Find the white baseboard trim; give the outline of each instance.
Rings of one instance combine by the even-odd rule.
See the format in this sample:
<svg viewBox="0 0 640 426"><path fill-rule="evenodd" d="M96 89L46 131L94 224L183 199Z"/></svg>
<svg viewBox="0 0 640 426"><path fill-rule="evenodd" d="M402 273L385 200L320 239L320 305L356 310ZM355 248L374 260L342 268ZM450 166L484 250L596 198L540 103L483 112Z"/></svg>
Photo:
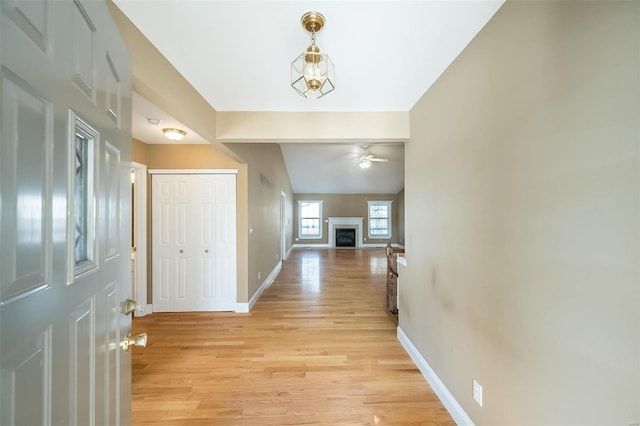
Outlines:
<svg viewBox="0 0 640 426"><path fill-rule="evenodd" d="M457 425L462 425L475 426L472 420L467 414L456 400L424 358L402 329L398 326L397 333L398 339L438 397L453 418Z"/></svg>
<svg viewBox="0 0 640 426"><path fill-rule="evenodd" d="M281 270L282 266L282 261L279 261L269 275L264 279L262 283L248 302L236 303L236 313L248 313L253 307L259 298L262 294L273 282Z"/></svg>
<svg viewBox="0 0 640 426"><path fill-rule="evenodd" d="M249 307L249 303L245 302L237 302L236 305L235 313L249 313L250 308Z"/></svg>
<svg viewBox="0 0 640 426"><path fill-rule="evenodd" d="M362 244L357 247L332 247L327 244L293 244L292 248L322 248L347 249L352 248L350 249L357 248L384 248L387 246L386 243L373 243L371 244ZM392 247L397 248L402 248L404 247L396 244L392 244ZM291 250L291 248L286 256L288 257Z"/></svg>
<svg viewBox="0 0 640 426"><path fill-rule="evenodd" d="M292 247L291 245L285 255L285 260L289 257L293 248L293 244Z"/></svg>
<svg viewBox="0 0 640 426"><path fill-rule="evenodd" d="M151 304L148 304L144 305L137 305L136 310L134 314L135 317L140 317L148 315L153 313L153 305Z"/></svg>

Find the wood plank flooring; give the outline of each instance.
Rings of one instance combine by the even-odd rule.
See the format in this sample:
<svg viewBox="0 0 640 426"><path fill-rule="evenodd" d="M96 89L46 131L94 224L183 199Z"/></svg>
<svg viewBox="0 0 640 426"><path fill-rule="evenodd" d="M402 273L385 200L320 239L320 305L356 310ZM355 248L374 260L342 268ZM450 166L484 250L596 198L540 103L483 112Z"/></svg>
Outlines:
<svg viewBox="0 0 640 426"><path fill-rule="evenodd" d="M134 319L134 332L148 332L149 339L147 348L133 348L133 425L454 425L453 421L397 340L395 324L385 311L386 258L384 249L295 249L284 263L279 276L263 294L249 314L221 313L158 313Z"/></svg>

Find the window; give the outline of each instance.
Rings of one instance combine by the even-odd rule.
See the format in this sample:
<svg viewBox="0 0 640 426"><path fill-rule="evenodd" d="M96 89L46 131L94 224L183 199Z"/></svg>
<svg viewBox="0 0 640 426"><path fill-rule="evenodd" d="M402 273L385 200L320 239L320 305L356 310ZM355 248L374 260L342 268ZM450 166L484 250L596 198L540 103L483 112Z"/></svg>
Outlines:
<svg viewBox="0 0 640 426"><path fill-rule="evenodd" d="M300 239L322 239L322 201L305 200L303 201L298 201L298 235Z"/></svg>
<svg viewBox="0 0 640 426"><path fill-rule="evenodd" d="M68 237L69 245L68 250L70 265L68 276L68 283L72 283L74 278L97 267L97 237L96 233L97 219L96 205L97 201L97 172L99 137L98 132L70 110L70 121L72 138L69 149L70 173L70 190L69 197L71 208L71 213L68 218Z"/></svg>
<svg viewBox="0 0 640 426"><path fill-rule="evenodd" d="M391 205L392 201L368 201L368 235L370 239L386 239L391 238Z"/></svg>

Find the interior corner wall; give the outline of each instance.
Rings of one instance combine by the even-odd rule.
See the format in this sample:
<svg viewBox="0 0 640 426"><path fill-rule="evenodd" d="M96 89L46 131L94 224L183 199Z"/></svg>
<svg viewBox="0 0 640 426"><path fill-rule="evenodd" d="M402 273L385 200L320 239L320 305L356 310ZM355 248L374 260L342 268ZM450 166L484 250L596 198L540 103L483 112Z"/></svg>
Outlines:
<svg viewBox="0 0 640 426"><path fill-rule="evenodd" d="M405 146L406 267L401 278L399 325L475 424L506 425L625 425L640 422L640 2L508 1L411 110L411 139ZM483 407L472 400L472 382L475 378L483 387Z"/></svg>
<svg viewBox="0 0 640 426"><path fill-rule="evenodd" d="M236 143L225 145L247 163L248 194L248 224L245 230L249 229L248 246L248 300L252 297L269 275L281 261L281 217L280 213L281 203L281 192L286 193L285 204L286 248L291 247L293 237L292 232L293 197L291 184L282 153L279 145L271 143Z"/></svg>

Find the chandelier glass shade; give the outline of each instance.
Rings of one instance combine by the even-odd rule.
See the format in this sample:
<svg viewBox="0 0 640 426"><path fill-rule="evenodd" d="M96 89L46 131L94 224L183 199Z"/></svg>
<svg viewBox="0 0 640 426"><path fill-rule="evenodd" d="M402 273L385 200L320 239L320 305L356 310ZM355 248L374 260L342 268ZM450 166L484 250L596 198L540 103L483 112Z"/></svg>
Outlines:
<svg viewBox="0 0 640 426"><path fill-rule="evenodd" d="M323 26L325 21L324 16L317 12L309 12L302 16L301 22L304 28L308 31L312 33L312 44L291 63L291 86L295 89L297 93L306 98L317 99L327 94L335 89L335 71L333 63L328 55L321 53L319 48L315 43L315 35Z"/></svg>

